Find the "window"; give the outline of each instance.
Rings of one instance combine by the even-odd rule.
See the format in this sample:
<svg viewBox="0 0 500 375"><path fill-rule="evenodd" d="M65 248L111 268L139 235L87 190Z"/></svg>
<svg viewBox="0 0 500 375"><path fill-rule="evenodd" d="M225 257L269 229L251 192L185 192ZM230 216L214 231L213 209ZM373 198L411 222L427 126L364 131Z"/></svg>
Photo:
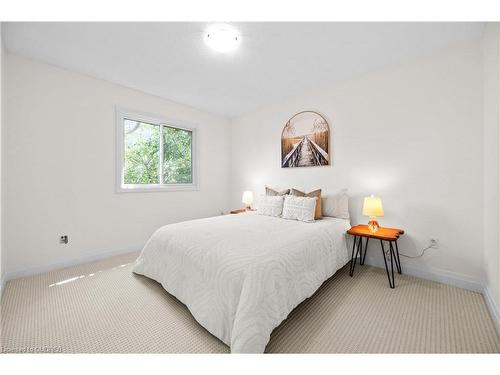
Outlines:
<svg viewBox="0 0 500 375"><path fill-rule="evenodd" d="M172 190L197 190L197 175L195 146L196 142L196 129L188 127L177 121L173 121L121 111L117 111L117 179L118 191L149 191Z"/></svg>

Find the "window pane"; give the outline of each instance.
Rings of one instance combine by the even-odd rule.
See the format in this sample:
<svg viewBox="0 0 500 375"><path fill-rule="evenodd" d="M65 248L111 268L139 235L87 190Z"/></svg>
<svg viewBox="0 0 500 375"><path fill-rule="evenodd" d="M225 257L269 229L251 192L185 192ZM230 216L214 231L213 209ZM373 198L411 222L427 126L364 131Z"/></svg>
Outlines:
<svg viewBox="0 0 500 375"><path fill-rule="evenodd" d="M164 126L163 131L163 183L167 184L184 183L192 183L192 132L186 130L168 127Z"/></svg>
<svg viewBox="0 0 500 375"><path fill-rule="evenodd" d="M160 127L155 125L124 119L124 184L159 184L159 151Z"/></svg>

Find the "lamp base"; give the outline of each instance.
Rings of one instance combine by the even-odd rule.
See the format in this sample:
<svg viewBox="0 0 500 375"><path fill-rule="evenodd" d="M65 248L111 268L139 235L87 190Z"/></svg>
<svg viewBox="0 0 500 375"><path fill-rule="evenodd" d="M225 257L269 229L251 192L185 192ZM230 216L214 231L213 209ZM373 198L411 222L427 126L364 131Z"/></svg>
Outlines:
<svg viewBox="0 0 500 375"><path fill-rule="evenodd" d="M370 232L374 233L378 231L379 227L378 220L377 222L376 217L370 217L370 219L368 223L368 228Z"/></svg>

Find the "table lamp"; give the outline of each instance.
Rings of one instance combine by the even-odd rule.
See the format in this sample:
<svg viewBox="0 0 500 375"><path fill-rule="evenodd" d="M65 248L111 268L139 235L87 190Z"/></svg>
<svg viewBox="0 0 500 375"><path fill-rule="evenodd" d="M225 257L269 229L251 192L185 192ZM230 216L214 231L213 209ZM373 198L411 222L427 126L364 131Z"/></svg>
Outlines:
<svg viewBox="0 0 500 375"><path fill-rule="evenodd" d="M253 195L252 191L244 191L243 194L242 199L242 203L246 204L245 205L246 210L251 210L251 206L253 202Z"/></svg>
<svg viewBox="0 0 500 375"><path fill-rule="evenodd" d="M384 216L384 214L381 197L376 196L372 195L364 198L363 212L362 212L364 216L369 216L368 229L374 233L378 231L379 225L376 219L379 217Z"/></svg>

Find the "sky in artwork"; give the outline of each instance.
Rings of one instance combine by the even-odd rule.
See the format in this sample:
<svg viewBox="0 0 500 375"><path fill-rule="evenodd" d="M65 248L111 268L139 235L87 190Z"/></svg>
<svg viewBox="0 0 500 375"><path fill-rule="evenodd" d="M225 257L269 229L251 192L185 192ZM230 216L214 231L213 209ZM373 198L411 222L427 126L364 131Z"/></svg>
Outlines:
<svg viewBox="0 0 500 375"><path fill-rule="evenodd" d="M320 122L324 121L322 117L315 113L309 112L305 112L297 115L291 120L291 124L294 128L294 136L301 136L312 133L315 122Z"/></svg>

